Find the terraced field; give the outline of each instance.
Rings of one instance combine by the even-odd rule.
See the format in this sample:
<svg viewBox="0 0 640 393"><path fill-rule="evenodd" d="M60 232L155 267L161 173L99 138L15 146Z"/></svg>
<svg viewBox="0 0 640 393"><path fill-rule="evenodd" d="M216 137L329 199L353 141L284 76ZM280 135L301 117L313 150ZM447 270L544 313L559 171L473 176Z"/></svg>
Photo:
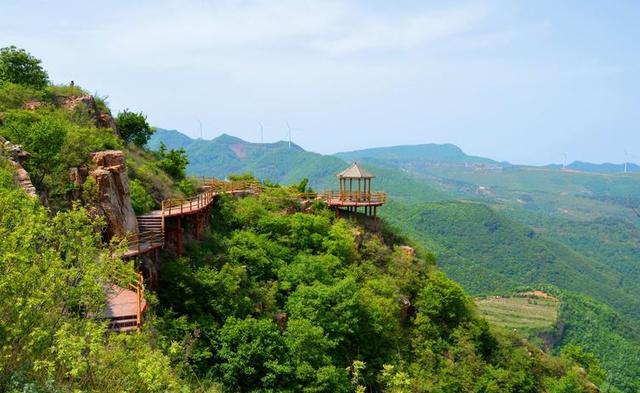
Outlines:
<svg viewBox="0 0 640 393"><path fill-rule="evenodd" d="M489 297L475 300L482 314L490 323L511 329L517 329L538 330L552 327L558 318L559 301L553 297L534 295L529 295L513 297Z"/></svg>

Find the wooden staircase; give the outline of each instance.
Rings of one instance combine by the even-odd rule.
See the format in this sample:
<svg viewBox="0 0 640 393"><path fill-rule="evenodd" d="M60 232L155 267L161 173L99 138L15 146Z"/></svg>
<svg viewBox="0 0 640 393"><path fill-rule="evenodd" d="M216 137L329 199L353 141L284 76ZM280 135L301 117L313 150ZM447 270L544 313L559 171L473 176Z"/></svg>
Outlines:
<svg viewBox="0 0 640 393"><path fill-rule="evenodd" d="M114 284L110 285L106 290L107 296L107 308L105 316L109 321L109 330L117 332L123 332L133 330L137 330L143 324L143 315L146 310L147 305L144 295L144 284L142 275L138 273L136 279L129 283L127 289L118 286Z"/></svg>
<svg viewBox="0 0 640 393"><path fill-rule="evenodd" d="M155 232L159 233L163 233L163 219L162 215L158 214L149 214L137 216L138 225L139 233Z"/></svg>

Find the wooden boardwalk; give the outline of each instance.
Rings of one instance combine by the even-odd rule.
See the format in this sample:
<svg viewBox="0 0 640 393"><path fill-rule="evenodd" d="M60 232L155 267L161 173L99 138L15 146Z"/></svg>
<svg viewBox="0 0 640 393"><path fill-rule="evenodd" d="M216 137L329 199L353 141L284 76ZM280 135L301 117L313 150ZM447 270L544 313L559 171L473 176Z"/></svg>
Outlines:
<svg viewBox="0 0 640 393"><path fill-rule="evenodd" d="M204 178L200 180L203 191L194 197L188 198L176 198L163 200L160 209L138 216L139 228L139 234L133 234L128 237L128 248L123 257L128 258L146 254L156 249L163 248L166 240L165 231L167 219L191 216L208 210L215 200L222 194L255 194L259 192L259 183L251 181L224 181Z"/></svg>
<svg viewBox="0 0 640 393"><path fill-rule="evenodd" d="M203 192L191 198L184 198L163 200L160 209L138 216L139 232L127 236L128 248L123 255L123 259L128 259L151 254L156 258L160 250L165 247L169 232L177 237L178 253L182 252L182 236L181 219L189 217L200 217L210 212L210 208L220 195L224 194L241 195L259 193L258 182L240 181L220 181L216 179L202 179L201 184ZM144 296L144 284L141 274L139 280L124 289L114 284L105 289L107 296L107 307L104 317L110 321L109 326L110 330L120 332L134 330L141 326L143 318L147 305ZM176 221L179 227L165 231L169 221ZM197 239L201 226L201 221L196 220L195 233ZM208 222L208 217L204 217L204 222Z"/></svg>
<svg viewBox="0 0 640 393"><path fill-rule="evenodd" d="M128 259L152 254L156 261L159 253L170 240L175 243L178 255L182 255L183 221L190 223L196 239L198 239L202 227L208 224L211 207L221 194L240 195L258 194L260 190L259 183L250 181L222 181L215 179L201 179L201 192L194 197L163 200L160 209L138 216L139 232L127 237L128 247L122 258ZM141 275L139 282L125 289L113 285L106 290L108 295L108 305L105 317L110 320L110 329L114 331L125 331L140 328L147 302L144 298L144 287ZM320 193L309 193L297 194L300 200L318 200L326 203L329 208L357 213L359 208L364 208L365 214L375 216L377 208L386 202L386 193L382 192L375 193L358 191L348 192L344 190L338 191L327 191Z"/></svg>

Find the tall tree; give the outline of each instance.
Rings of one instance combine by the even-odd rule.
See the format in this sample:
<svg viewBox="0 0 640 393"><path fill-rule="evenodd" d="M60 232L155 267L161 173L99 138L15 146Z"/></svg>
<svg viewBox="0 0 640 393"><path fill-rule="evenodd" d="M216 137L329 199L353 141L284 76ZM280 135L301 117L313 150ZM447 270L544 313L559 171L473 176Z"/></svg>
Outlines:
<svg viewBox="0 0 640 393"><path fill-rule="evenodd" d="M9 82L32 87L38 89L43 89L48 85L49 81L47 72L41 67L41 60L34 57L29 53L23 49L19 49L14 46L11 46L0 49L0 82Z"/></svg>

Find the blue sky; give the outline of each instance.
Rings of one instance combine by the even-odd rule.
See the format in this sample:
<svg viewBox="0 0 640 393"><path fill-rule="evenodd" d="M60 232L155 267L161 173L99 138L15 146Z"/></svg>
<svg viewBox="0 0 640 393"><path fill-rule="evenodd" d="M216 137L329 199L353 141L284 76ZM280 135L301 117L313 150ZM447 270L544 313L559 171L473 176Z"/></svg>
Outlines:
<svg viewBox="0 0 640 393"><path fill-rule="evenodd" d="M127 108L145 112L152 124L198 136L201 120L205 139L225 132L253 141L260 141L260 121L264 126L265 142L287 138L287 121L293 129L293 140L307 149L327 153L377 146L425 143L455 143L469 153L517 163L539 164L577 160L623 162L626 154L635 162L640 158L640 1L477 1L465 2L383 1L110 1L1 1L0 46L15 44L42 59L54 83L74 81L93 92L106 95L114 111Z"/></svg>

